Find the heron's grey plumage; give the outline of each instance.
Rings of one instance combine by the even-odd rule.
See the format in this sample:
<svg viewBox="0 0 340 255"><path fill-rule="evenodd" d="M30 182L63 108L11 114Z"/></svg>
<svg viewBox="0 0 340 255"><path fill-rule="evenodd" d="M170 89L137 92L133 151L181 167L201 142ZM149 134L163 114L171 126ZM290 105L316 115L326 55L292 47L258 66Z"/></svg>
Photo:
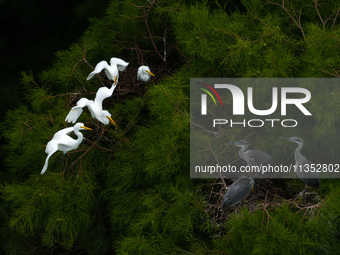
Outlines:
<svg viewBox="0 0 340 255"><path fill-rule="evenodd" d="M255 183L254 179L246 176L242 176L234 182L229 188L223 199L222 208L225 208L229 206L232 206L240 202L248 196L253 187ZM263 151L257 150L248 150L249 144L246 140L242 140L232 143L228 143L240 147L239 154L240 158L246 161L248 166L254 166L275 165L273 160L271 156Z"/></svg>
<svg viewBox="0 0 340 255"><path fill-rule="evenodd" d="M224 209L227 207L237 204L247 197L251 191L255 183L254 179L249 177L243 176L242 176L236 180L228 189L224 197L222 204L222 209Z"/></svg>
<svg viewBox="0 0 340 255"><path fill-rule="evenodd" d="M258 150L247 150L250 144L246 141L245 140L241 140L233 143L228 144L232 144L241 148L239 152L239 157L246 161L248 166L275 165L274 161L270 155L262 151Z"/></svg>
<svg viewBox="0 0 340 255"><path fill-rule="evenodd" d="M313 164L301 154L301 150L303 147L304 143L302 139L298 137L283 137L281 138L289 140L298 144L298 147L296 148L294 156L295 156L295 166L294 166L296 170L297 176L307 184L313 187L319 187L320 183L319 177L317 172L313 172L309 171L306 170L307 166L305 165L308 165Z"/></svg>
<svg viewBox="0 0 340 255"><path fill-rule="evenodd" d="M223 199L222 207L223 209L229 206L232 206L240 202L249 195L255 183L254 179L246 176L242 176L234 182L229 188ZM274 165L274 161L270 155L262 151L258 150L248 150L249 144L246 140L242 140L232 143L228 143L240 147L239 154L240 158L246 161L248 166L255 166Z"/></svg>
<svg viewBox="0 0 340 255"><path fill-rule="evenodd" d="M294 156L295 156L295 166L294 166L297 176L308 185L314 187L319 187L320 183L320 180L317 172L315 172L307 171L307 167L311 165L312 163L301 154L301 150L304 144L303 140L301 138L297 137L282 137L280 138L286 139L292 142L298 143L298 147L296 148ZM303 197L305 196L305 192L307 187L307 185L303 191Z"/></svg>

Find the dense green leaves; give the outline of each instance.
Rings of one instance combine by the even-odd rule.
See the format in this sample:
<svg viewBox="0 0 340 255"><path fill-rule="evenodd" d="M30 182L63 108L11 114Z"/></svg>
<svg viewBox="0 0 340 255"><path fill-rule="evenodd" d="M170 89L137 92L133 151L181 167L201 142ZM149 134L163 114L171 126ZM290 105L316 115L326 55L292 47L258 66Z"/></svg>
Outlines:
<svg viewBox="0 0 340 255"><path fill-rule="evenodd" d="M69 249L73 244L75 239L84 231L88 231L87 227L91 226L93 222L93 217L94 193L96 185L90 176L83 176L80 178L67 180L60 174L49 174L49 175L33 177L26 182L19 185L6 186L3 192L7 200L13 202L13 216L9 223L10 226L25 235L30 235L42 231L42 242L52 248L55 242L60 242L65 247Z"/></svg>

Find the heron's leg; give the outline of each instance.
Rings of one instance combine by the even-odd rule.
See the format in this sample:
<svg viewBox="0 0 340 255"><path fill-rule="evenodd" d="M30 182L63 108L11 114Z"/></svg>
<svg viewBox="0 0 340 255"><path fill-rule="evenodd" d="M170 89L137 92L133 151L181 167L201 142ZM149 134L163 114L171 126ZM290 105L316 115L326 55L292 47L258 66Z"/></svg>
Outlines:
<svg viewBox="0 0 340 255"><path fill-rule="evenodd" d="M305 182L305 187L303 191L302 192L302 196L304 201L306 201L306 196L305 198L307 187L308 187L306 183Z"/></svg>

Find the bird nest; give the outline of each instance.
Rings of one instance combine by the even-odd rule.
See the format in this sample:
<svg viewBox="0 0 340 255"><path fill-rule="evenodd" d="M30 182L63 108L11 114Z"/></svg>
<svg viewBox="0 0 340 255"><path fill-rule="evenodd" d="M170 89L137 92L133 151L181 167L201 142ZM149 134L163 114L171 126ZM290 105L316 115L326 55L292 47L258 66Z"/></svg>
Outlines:
<svg viewBox="0 0 340 255"><path fill-rule="evenodd" d="M151 83L157 83L165 77L170 71L168 66L164 63L158 66L150 66L151 71L156 77L152 77L150 81L146 82L141 81L137 80L137 71L140 65L135 65L130 63L128 67L123 71L119 72L119 79L117 87L114 92L112 96L115 100L119 101L123 100L132 96L143 96L147 89L147 86ZM102 85L108 87L112 87L112 81L107 78L104 72L99 74L99 79Z"/></svg>
<svg viewBox="0 0 340 255"><path fill-rule="evenodd" d="M120 96L133 95L142 96L145 92L148 84L151 83L157 83L162 79L168 74L169 74L169 70L165 63L164 64L157 66L150 66L151 72L156 76L151 78L150 82L145 82L137 80L137 71L139 67L140 66L136 65L129 64L125 71L121 72L120 73L119 81L118 85L117 90L118 91Z"/></svg>
<svg viewBox="0 0 340 255"><path fill-rule="evenodd" d="M248 197L238 204L227 208L223 211L221 206L224 196L227 190L224 183L221 179L217 179L216 182L208 184L203 186L203 193L208 194L207 198L208 202L205 206L205 210L209 216L210 222L211 224L219 226L228 220L232 215L240 213L241 208L246 207L251 214L257 210L261 210L270 218L269 210L282 206L283 203L290 205L292 211L305 215L308 213L313 215L318 214L319 210L321 207L321 198L314 192L310 192L306 193L306 201L303 200L299 193L287 191L286 182L295 182L295 180L275 179L257 179L254 188L254 192L251 192ZM228 188L232 184L234 180L226 179L225 182Z"/></svg>
<svg viewBox="0 0 340 255"><path fill-rule="evenodd" d="M165 62L155 66L149 65L151 71L156 77L151 77L150 81L146 82L141 81L137 80L137 70L141 66L133 63L130 63L125 70L119 72L119 78L117 86L114 91L111 97L105 100L115 103L120 102L126 99L137 96L142 97L146 91L148 87L151 84L157 83L170 73L171 67ZM84 83L82 83L83 88L80 92L79 90L69 93L62 94L68 96L68 103L69 107L74 106L81 97L85 97L89 96L89 99L93 99L97 91L88 91L86 88ZM91 78L99 80L99 85L109 88L113 85L113 81L109 80L106 75L104 71Z"/></svg>

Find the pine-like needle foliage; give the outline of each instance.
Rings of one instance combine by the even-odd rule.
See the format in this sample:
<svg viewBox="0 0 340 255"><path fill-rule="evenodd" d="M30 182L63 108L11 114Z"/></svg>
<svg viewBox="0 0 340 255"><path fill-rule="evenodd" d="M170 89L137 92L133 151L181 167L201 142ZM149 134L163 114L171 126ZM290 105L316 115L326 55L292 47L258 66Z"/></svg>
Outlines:
<svg viewBox="0 0 340 255"><path fill-rule="evenodd" d="M218 223L209 212L209 208L217 206L206 187L212 180L190 180L189 167L190 160L189 85L191 77L256 77L261 78L296 77L339 77L339 4L335 1L284 1L285 5L280 1L229 1L225 5L219 1L200 3L189 1L138 1L112 1L102 18L95 19L81 38L67 50L58 52L54 63L40 74L22 73L22 82L25 87L26 102L20 107L7 113L7 119L0 125L6 143L1 146L7 166L2 173L1 200L2 222L0 230L6 242L3 246L8 254L44 254L48 253L97 254L294 254L336 254L339 249L340 188L336 181L324 180L319 191L320 202L302 207L293 199L284 201L278 197L270 206L264 201L259 201L255 211L244 209ZM104 101L104 107L110 111L119 127L101 126L93 120L86 110L78 119L96 130L84 134L85 140L78 149L68 154L65 170L59 152L52 156L46 175L39 175L45 159L45 146L56 131L68 126L64 120L70 108L82 97L93 99L98 87L111 85L104 75L98 75L87 82L86 77L100 60L108 61L112 57L119 57L131 63L126 71L121 73L118 87L112 97ZM304 154L321 158L317 144L324 148L330 143L339 145L339 90L323 84L323 93L311 93L316 97L308 107L313 110L313 123L304 123L294 134L307 138ZM245 129L229 132L223 139L229 141L237 137L249 137L259 147L271 148L273 156L284 163L290 162L293 156L291 144L283 143L276 147L271 145L274 138L283 135L281 129L262 131L269 133L272 140L265 140L260 132ZM157 81L147 85L136 82L136 71L139 64L148 64L156 76ZM270 94L260 88L254 98L256 102L270 98ZM339 154L339 147L331 145L327 160ZM226 155L231 161L237 158L236 151ZM305 135L306 124L311 125Z"/></svg>

